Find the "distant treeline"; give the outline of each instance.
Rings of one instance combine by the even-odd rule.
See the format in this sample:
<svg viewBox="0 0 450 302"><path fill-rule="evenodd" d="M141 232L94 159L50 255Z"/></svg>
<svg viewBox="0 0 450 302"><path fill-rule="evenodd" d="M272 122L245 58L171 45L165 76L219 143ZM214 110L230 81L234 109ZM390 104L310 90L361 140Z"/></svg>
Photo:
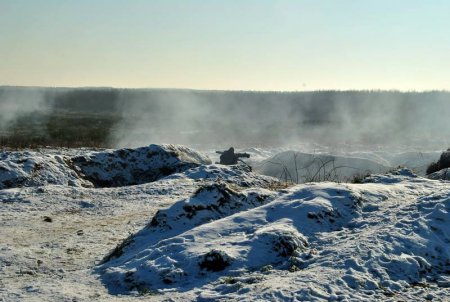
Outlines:
<svg viewBox="0 0 450 302"><path fill-rule="evenodd" d="M159 89L66 88L65 88L0 87L0 147L53 146L74 146L105 147L114 146L118 141L148 134L149 139L173 139L175 144L193 140L199 143L206 143L208 139L229 138L230 142L250 139L256 142L277 138L277 141L305 138L328 140L350 139L385 140L415 139L422 136L432 139L433 135L442 136L449 135L450 93L441 91L421 92L377 91L335 91L289 92L213 91Z"/></svg>

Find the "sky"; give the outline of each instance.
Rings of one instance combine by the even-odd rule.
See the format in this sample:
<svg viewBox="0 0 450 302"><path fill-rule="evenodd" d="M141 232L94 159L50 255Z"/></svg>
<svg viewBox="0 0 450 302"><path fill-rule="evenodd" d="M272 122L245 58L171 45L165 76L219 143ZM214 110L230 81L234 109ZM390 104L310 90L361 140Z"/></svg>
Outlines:
<svg viewBox="0 0 450 302"><path fill-rule="evenodd" d="M89 86L143 88L184 88L216 90L273 90L280 91L372 89L423 90L450 90L450 0L291 0L221 0L126 0L0 0L0 85L70 87Z"/></svg>

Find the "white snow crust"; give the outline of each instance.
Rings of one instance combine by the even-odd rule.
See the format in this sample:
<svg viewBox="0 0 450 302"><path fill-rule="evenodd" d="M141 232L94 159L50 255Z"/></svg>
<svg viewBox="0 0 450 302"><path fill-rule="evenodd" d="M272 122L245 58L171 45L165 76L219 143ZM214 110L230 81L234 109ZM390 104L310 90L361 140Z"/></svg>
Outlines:
<svg viewBox="0 0 450 302"><path fill-rule="evenodd" d="M450 188L441 182L437 182L418 177L405 169L391 174L369 179L363 184L347 184L325 183L302 185L283 190L273 200L261 206L237 213L228 210L229 215L220 219L210 216L200 225L184 215L184 223L179 222L181 204L177 204L164 211L166 220L173 222L169 232L161 232L160 226L152 225L136 235L121 257L111 260L100 266L99 270L103 275L103 282L115 293L134 293L148 289L162 294L175 290L179 292L196 292L196 298L213 299L238 299L244 297L249 300L285 300L294 299L299 301L330 300L344 300L365 301L397 299L419 300L428 298L445 300L448 290L448 274L450 267ZM202 268L202 261L214 251L217 258L223 258L227 266L217 271ZM182 202L189 205L190 199Z"/></svg>
<svg viewBox="0 0 450 302"><path fill-rule="evenodd" d="M370 175L358 183L319 182L286 187L273 178L257 174L242 166L211 165L207 157L184 147L153 145L152 159L147 160L148 148L98 151L70 151L66 150L2 152L0 164L0 301L375 301L450 301L450 187L448 180L425 178L406 169ZM174 167L156 177L136 177L132 169L151 170L167 167ZM116 182L105 187L87 177L96 173L102 177L97 179ZM85 158L85 165L73 159ZM121 175L120 181L114 181L114 175ZM269 154L254 149L264 157Z"/></svg>

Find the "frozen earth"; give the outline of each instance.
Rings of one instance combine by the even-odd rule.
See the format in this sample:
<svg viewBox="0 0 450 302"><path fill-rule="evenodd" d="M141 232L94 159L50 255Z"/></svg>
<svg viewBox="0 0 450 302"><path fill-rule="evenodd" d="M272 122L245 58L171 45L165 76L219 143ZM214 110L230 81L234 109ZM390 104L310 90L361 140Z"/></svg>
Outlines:
<svg viewBox="0 0 450 302"><path fill-rule="evenodd" d="M6 152L0 152L0 189L17 187L42 186L51 184L90 187L112 187L132 185L151 182L169 175L202 165L211 163L208 157L202 155L197 152L183 146L165 145L149 145L151 146L134 149L107 150L87 152L73 156L58 154L48 154L44 151Z"/></svg>
<svg viewBox="0 0 450 302"><path fill-rule="evenodd" d="M232 167L210 164L208 158L184 147L172 146L178 151L162 156L161 160L147 163L149 171L165 162L164 176L136 178L129 166L137 167L149 148L130 150L122 157L117 151L49 152L18 152L2 153L0 177L12 180L11 175L19 175L25 180L0 188L0 301L11 301L213 301L448 301L450 293L450 184L447 180L423 178L404 168L368 176L357 183L319 182L286 187L273 178L250 172L244 165ZM100 186L89 177L89 170L106 177L111 170L121 182ZM86 163L81 170L74 168L74 158L84 158L95 163L93 170ZM43 164L42 173L32 173L34 162Z"/></svg>

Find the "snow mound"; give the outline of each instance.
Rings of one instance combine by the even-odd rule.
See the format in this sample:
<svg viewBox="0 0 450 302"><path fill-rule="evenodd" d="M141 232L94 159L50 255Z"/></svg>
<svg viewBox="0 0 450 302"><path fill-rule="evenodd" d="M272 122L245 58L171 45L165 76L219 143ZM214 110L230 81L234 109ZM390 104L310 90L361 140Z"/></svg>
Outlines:
<svg viewBox="0 0 450 302"><path fill-rule="evenodd" d="M347 181L351 180L356 176L364 175L372 173L383 173L389 170L390 168L373 160L362 158L343 156L339 156L323 154L313 154L290 151L284 151L260 163L255 169L258 173L297 183L324 181Z"/></svg>
<svg viewBox="0 0 450 302"><path fill-rule="evenodd" d="M180 172L203 165L212 163L208 158L186 147L170 145L149 145L151 146L134 149L124 149L96 152L88 151L72 157L65 156L56 153L52 154L33 151L0 152L0 189L31 186L60 185L91 187L114 187L140 184L155 181L171 174Z"/></svg>
<svg viewBox="0 0 450 302"><path fill-rule="evenodd" d="M450 180L450 168L447 168L440 170L436 172L432 173L426 176L430 179L437 180Z"/></svg>
<svg viewBox="0 0 450 302"><path fill-rule="evenodd" d="M90 153L71 158L71 163L77 171L83 174L85 178L92 182L97 187L116 187L140 184L155 181L171 174L184 171L198 166L211 163L210 159L193 150L183 146L167 145L149 145L151 146L132 149L123 149Z"/></svg>
<svg viewBox="0 0 450 302"><path fill-rule="evenodd" d="M273 199L276 194L275 192L264 189L255 188L243 190L239 192L232 188L229 184L211 182L203 185L194 192L191 197L182 200L165 209L159 209L145 229L133 236L127 239L125 243L120 247L121 253L128 250L131 243L144 240L148 243L156 243L164 239L175 236L185 231L202 224L211 222L238 212L256 207L266 203ZM117 248L111 254L104 258L104 262L109 261L117 256ZM151 237L150 242L147 237Z"/></svg>
<svg viewBox="0 0 450 302"><path fill-rule="evenodd" d="M288 262L292 256L300 262L308 257L308 235L312 236L319 231L328 231L340 229L359 212L360 201L347 190L322 189L317 187L307 188L291 191L285 196L268 203L261 201L261 194L256 195L246 192L242 195L232 194L224 187L214 185L200 190L190 199L176 204L167 210L158 212L152 220L148 229L140 232L130 240L119 257L104 264L100 269L103 273L105 283L114 285L110 290L117 293L124 293L145 288L157 289L177 286L187 286L207 280L206 271L236 273L246 270L260 270L263 266L272 265L286 269L292 267ZM224 203L224 198L235 195L230 201ZM237 214L230 215L238 211L242 211ZM193 209L198 209L194 215Z"/></svg>
<svg viewBox="0 0 450 302"><path fill-rule="evenodd" d="M223 182L243 187L249 187L270 188L278 185L279 181L275 178L250 172L249 166L237 164L239 165L228 166L217 164L213 165L203 165L187 170L183 172L166 177L166 179L181 179L185 178L197 180L208 180L218 182Z"/></svg>
<svg viewBox="0 0 450 302"><path fill-rule="evenodd" d="M407 168L400 168L402 167L395 169L391 170L384 174L375 174L364 177L363 182L368 183L382 183L380 184L396 183L404 181L416 181L413 179L418 177L413 171ZM418 180L421 181L421 179Z"/></svg>
<svg viewBox="0 0 450 302"><path fill-rule="evenodd" d="M91 183L85 180L67 165L67 158L59 155L52 155L29 151L22 151L12 152L6 151L0 153L0 189L35 186L56 185L63 185L92 187Z"/></svg>
<svg viewBox="0 0 450 302"><path fill-rule="evenodd" d="M168 209L159 210L153 218L149 226L152 230L162 232L170 230L175 230L186 229L187 226L192 227L233 214L240 211L249 209L264 204L274 196L274 192L262 189L250 189L240 192L235 191L228 185L224 183L212 183L201 187L189 198L176 203Z"/></svg>
<svg viewBox="0 0 450 302"><path fill-rule="evenodd" d="M297 186L274 193L264 202L254 201L245 203L251 191L235 192L224 184L213 184L198 191L191 197L157 213L149 225L130 240L119 256L99 266L97 270L109 292L116 294L129 294L152 291L164 292L170 290L182 292L198 289L199 299L238 299L244 292L249 300L263 300L268 297L278 297L273 300L284 300L288 297L303 301L353 300L358 301L385 300L398 295L408 300L415 297L415 288L448 287L450 264L450 189L445 183L418 177L405 168L380 176L374 176L370 182L359 184L339 184L327 182ZM239 291L232 285L239 281Z"/></svg>

